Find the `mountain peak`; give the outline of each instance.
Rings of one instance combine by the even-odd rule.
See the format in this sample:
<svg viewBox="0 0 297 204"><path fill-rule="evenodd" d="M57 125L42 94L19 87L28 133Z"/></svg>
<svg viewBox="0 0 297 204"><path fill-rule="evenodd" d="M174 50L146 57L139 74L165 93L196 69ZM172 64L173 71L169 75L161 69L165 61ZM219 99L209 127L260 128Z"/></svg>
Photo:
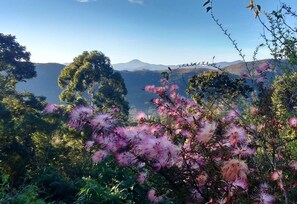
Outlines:
<svg viewBox="0 0 297 204"><path fill-rule="evenodd" d="M129 62L127 63L143 63L143 62L137 59L134 59Z"/></svg>

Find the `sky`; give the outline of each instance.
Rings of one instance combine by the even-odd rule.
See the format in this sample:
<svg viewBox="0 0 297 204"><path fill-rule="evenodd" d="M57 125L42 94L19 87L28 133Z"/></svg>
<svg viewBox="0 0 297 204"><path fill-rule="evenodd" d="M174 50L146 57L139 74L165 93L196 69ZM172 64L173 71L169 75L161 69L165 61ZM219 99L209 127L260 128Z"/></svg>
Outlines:
<svg viewBox="0 0 297 204"><path fill-rule="evenodd" d="M231 43L212 20L210 16L202 6L205 0L0 0L0 33L15 35L20 44L26 46L27 51L31 52L31 61L42 63L52 62L61 63L70 63L73 59L84 51L100 50L110 58L112 64L138 59L145 62L156 64L174 65L194 62L211 61L215 55L215 62L240 60L241 59ZM214 0L213 9L214 13L228 30L246 55L246 60L251 60L255 47L263 41L260 36L263 32L263 28L255 18L252 12L245 7L249 4L249 0ZM279 0L258 0L257 3L262 5L262 10L269 10L277 8L280 4ZM263 48L258 55L258 59L269 58L269 52ZM297 7L297 0L287 0L286 2L294 8Z"/></svg>

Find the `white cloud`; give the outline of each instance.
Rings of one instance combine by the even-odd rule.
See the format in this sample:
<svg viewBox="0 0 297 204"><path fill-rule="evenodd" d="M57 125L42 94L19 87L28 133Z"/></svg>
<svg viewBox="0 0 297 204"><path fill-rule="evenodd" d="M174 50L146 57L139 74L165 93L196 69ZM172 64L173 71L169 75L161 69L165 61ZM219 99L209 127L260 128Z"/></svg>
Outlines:
<svg viewBox="0 0 297 204"><path fill-rule="evenodd" d="M95 0L76 0L81 3L86 3L94 1L97 1Z"/></svg>
<svg viewBox="0 0 297 204"><path fill-rule="evenodd" d="M127 0L131 3L136 4L143 4L144 2L144 0Z"/></svg>

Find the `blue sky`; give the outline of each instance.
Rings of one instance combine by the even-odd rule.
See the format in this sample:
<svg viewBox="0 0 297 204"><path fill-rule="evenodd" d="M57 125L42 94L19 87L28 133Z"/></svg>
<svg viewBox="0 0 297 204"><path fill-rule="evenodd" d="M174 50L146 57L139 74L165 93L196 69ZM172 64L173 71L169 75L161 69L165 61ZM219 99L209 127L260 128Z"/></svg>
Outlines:
<svg viewBox="0 0 297 204"><path fill-rule="evenodd" d="M36 62L53 62L64 63L71 62L73 58L86 50L100 50L110 58L112 63L126 62L135 59L151 63L168 65L204 61L211 61L212 57L216 55L216 61L233 61L240 58L230 43L202 7L204 0L0 0L0 32L15 35L19 43L26 46L27 50L31 52L31 61ZM232 34L246 55L248 60L250 60L255 47L262 42L260 35L263 29L251 13L246 7L250 0L214 0L214 12L224 25ZM257 3L261 4L263 9L270 10L279 6L279 0L258 0ZM265 58L269 56L267 51L262 50L257 58ZM296 9L297 0L286 0L292 7Z"/></svg>

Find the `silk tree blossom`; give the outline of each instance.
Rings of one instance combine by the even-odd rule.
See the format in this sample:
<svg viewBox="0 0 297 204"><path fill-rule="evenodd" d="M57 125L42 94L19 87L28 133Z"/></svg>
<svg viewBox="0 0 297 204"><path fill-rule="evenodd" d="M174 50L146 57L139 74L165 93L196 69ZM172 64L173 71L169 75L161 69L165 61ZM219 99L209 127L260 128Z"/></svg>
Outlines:
<svg viewBox="0 0 297 204"><path fill-rule="evenodd" d="M174 84L170 85L169 89L170 93L177 91L179 89L178 85Z"/></svg>
<svg viewBox="0 0 297 204"><path fill-rule="evenodd" d="M137 144L135 145L134 152L139 156L147 159L153 161L153 163L157 169L159 169L166 166L166 167L170 167L172 166L179 160L180 148L170 142L166 136L159 138L149 136L147 137L146 137Z"/></svg>
<svg viewBox="0 0 297 204"><path fill-rule="evenodd" d="M100 134L97 134L93 135L93 140L103 148L109 151L115 152L119 149L115 146L117 141L113 136L112 134L106 135Z"/></svg>
<svg viewBox="0 0 297 204"><path fill-rule="evenodd" d="M248 181L245 179L243 179L239 178L235 180L232 184L234 186L242 188L243 190L247 190L248 188Z"/></svg>
<svg viewBox="0 0 297 204"><path fill-rule="evenodd" d="M290 127L295 128L297 128L297 118L295 117L293 117L289 119L289 123Z"/></svg>
<svg viewBox="0 0 297 204"><path fill-rule="evenodd" d="M232 150L232 154L235 156L247 157L251 157L256 151L256 149L254 148L252 148L245 146L240 148L238 147Z"/></svg>
<svg viewBox="0 0 297 204"><path fill-rule="evenodd" d="M85 143L85 147L89 149L92 148L95 142L93 141L88 141Z"/></svg>
<svg viewBox="0 0 297 204"><path fill-rule="evenodd" d="M226 130L226 131L224 135L225 138L228 138L229 142L232 146L236 146L239 143L245 143L247 140L247 135L246 130L242 127L237 126L233 124Z"/></svg>
<svg viewBox="0 0 297 204"><path fill-rule="evenodd" d="M148 200L152 201L150 202L156 204L161 202L163 201L163 197L162 196L158 196L157 197L156 192L154 189L150 189L152 190L149 190L147 194Z"/></svg>
<svg viewBox="0 0 297 204"><path fill-rule="evenodd" d="M217 127L217 126L216 122L212 121L213 122L209 121L205 121L202 126L203 127L199 129L198 133L195 138L197 141L205 144L209 142L213 136Z"/></svg>
<svg viewBox="0 0 297 204"><path fill-rule="evenodd" d="M271 180L276 181L281 179L282 177L282 171L280 170L278 170L271 173Z"/></svg>
<svg viewBox="0 0 297 204"><path fill-rule="evenodd" d="M155 92L160 95L164 94L166 89L163 87L156 87Z"/></svg>
<svg viewBox="0 0 297 204"><path fill-rule="evenodd" d="M93 108L89 107L81 106L78 107L73 109L70 114L69 126L73 128L78 130L82 130L83 127L88 121L92 116L94 112Z"/></svg>
<svg viewBox="0 0 297 204"><path fill-rule="evenodd" d="M230 122L236 119L238 119L240 115L240 111L237 109L232 109L234 110L230 110L227 114L226 119L227 122Z"/></svg>
<svg viewBox="0 0 297 204"><path fill-rule="evenodd" d="M186 153L184 156L185 159L191 170L198 170L205 167L205 159L202 155L189 153ZM184 151L187 151L186 145L184 145ZM186 144L189 145L189 143Z"/></svg>
<svg viewBox="0 0 297 204"><path fill-rule="evenodd" d="M155 93L156 92L156 88L155 85L149 85L145 86L145 91L148 92Z"/></svg>
<svg viewBox="0 0 297 204"><path fill-rule="evenodd" d="M92 157L93 162L95 163L99 163L108 156L108 152L104 150L99 150L101 151L97 151Z"/></svg>
<svg viewBox="0 0 297 204"><path fill-rule="evenodd" d="M94 118L91 119L89 123L90 125L93 129L94 130L108 129L114 126L116 122L112 115L108 114L96 114Z"/></svg>
<svg viewBox="0 0 297 204"><path fill-rule="evenodd" d="M161 99L157 98L153 99L152 102L156 105L160 105L162 101Z"/></svg>
<svg viewBox="0 0 297 204"><path fill-rule="evenodd" d="M249 171L248 167L244 161L240 160L233 159L224 163L224 165L221 170L223 178L227 181L232 181L232 182L239 178L242 179L246 180L247 179L247 175L249 172Z"/></svg>
<svg viewBox="0 0 297 204"><path fill-rule="evenodd" d="M275 199L276 200L275 196L269 194L264 192L261 192L259 196L259 203L262 204L271 204L275 203Z"/></svg>
<svg viewBox="0 0 297 204"><path fill-rule="evenodd" d="M158 100L153 100L161 119L156 119L143 114L139 116L139 125L128 127L118 127L114 124L109 123L112 119L108 120L97 118L92 112L84 122L94 129L92 138L96 145L101 150L95 153L92 158L94 162L100 162L108 155L112 156L121 166L133 166L139 173L136 180L139 184L143 184L149 178L145 172L151 173L150 178L158 174L169 182L162 183L159 188L170 188L167 195L172 196L175 192L188 199L187 201L204 203L227 199L225 195L226 190L231 189L230 201L244 193L249 197L249 201L260 203L272 203L276 198L270 195L268 189L262 190L257 194L250 194L257 191L257 182L259 185L259 178L266 180L272 179L266 171L261 172L254 166L257 161L250 157L257 153L254 138L248 135L247 130L251 124L245 123L239 123L239 111L231 110L224 119L211 115L192 101L180 96L176 91L177 87L166 84L164 87L147 86L145 90L159 95ZM151 189L147 195L149 200L153 203L163 202L163 196L158 196L155 189ZM178 192L170 186L176 184L189 191ZM287 174L279 159L277 159L279 169L284 170L284 179ZM256 172L248 180L248 173ZM269 130L269 125L265 124L265 130ZM255 127L253 131L258 132L259 128ZM150 119L140 121L145 117ZM243 161L243 157L247 159L247 162ZM249 188L248 183L253 183ZM253 125L259 125L260 121ZM217 175L219 169L221 175ZM285 182L283 186L289 186ZM243 124L248 126L238 126Z"/></svg>
<svg viewBox="0 0 297 204"><path fill-rule="evenodd" d="M141 185L144 183L147 178L147 173L146 172L142 172L138 174L137 179L137 183Z"/></svg>
<svg viewBox="0 0 297 204"><path fill-rule="evenodd" d="M138 112L135 118L137 121L140 121L146 118L147 117L146 113L142 112Z"/></svg>
<svg viewBox="0 0 297 204"><path fill-rule="evenodd" d="M116 152L115 157L118 163L122 166L129 166L134 164L137 163L138 160L137 159L132 153L128 152L123 152L121 153L117 153Z"/></svg>

